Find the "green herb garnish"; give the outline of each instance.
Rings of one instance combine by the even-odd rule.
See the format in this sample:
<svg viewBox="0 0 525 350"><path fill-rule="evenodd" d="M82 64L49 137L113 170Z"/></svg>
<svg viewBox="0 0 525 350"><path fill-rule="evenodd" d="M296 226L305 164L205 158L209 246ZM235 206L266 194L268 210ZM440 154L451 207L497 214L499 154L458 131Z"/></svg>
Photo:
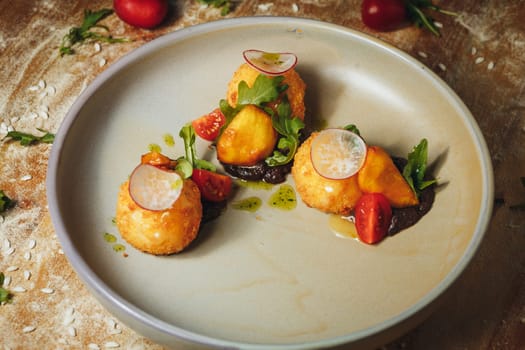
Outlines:
<svg viewBox="0 0 525 350"><path fill-rule="evenodd" d="M5 277L3 273L1 271L0 274L0 304L3 303L10 303L12 300L12 296L11 292L4 288L2 286L4 282Z"/></svg>
<svg viewBox="0 0 525 350"><path fill-rule="evenodd" d="M22 146L27 146L38 143L53 143L55 135L43 129L37 128L37 130L45 134L41 136L37 136L32 134L15 131L11 131L6 135L6 139L8 137L15 141L19 141Z"/></svg>
<svg viewBox="0 0 525 350"><path fill-rule="evenodd" d="M92 28L97 28L107 32L109 32L109 28L106 26L98 24L102 19L107 17L113 13L113 10L105 8L98 11L93 11L86 9L84 12L84 18L80 27L72 27L66 35L62 38L62 42L59 48L59 52L61 56L67 55L71 55L75 53L73 47L78 44L79 45L87 41L91 42L95 41L111 43L121 43L129 40L122 38L114 38L110 35L104 35L96 31L91 31Z"/></svg>
<svg viewBox="0 0 525 350"><path fill-rule="evenodd" d="M1 191L0 189L0 213L4 212L11 208L15 205L15 201L14 201L6 195L5 194L2 189ZM0 284L1 286L1 282Z"/></svg>
<svg viewBox="0 0 525 350"><path fill-rule="evenodd" d="M445 10L433 4L431 0L409 0L405 2L409 17L418 27L422 27L427 29L435 35L440 37L440 32L433 19L425 14L424 10L428 9L436 12L451 16L457 16L457 13Z"/></svg>
<svg viewBox="0 0 525 350"><path fill-rule="evenodd" d="M228 14L229 14L232 9L232 3L228 0L197 0L201 3L221 9L221 15L224 16Z"/></svg>
<svg viewBox="0 0 525 350"><path fill-rule="evenodd" d="M344 125L343 129L350 131L359 136L360 136L360 132L356 125L354 124L350 124L345 126Z"/></svg>
<svg viewBox="0 0 525 350"><path fill-rule="evenodd" d="M191 177L194 168L207 170L215 172L217 168L211 162L198 158L195 146L196 135L192 125L189 123L182 127L178 135L183 139L185 148L185 157L181 157L177 159L177 164L175 169L181 173L185 179Z"/></svg>
<svg viewBox="0 0 525 350"><path fill-rule="evenodd" d="M418 145L413 148L412 152L409 153L407 158L408 162L403 170L403 176L415 193L419 196L422 190L436 183L436 180L425 180L425 174L427 166L428 148L428 142L426 139L422 139Z"/></svg>

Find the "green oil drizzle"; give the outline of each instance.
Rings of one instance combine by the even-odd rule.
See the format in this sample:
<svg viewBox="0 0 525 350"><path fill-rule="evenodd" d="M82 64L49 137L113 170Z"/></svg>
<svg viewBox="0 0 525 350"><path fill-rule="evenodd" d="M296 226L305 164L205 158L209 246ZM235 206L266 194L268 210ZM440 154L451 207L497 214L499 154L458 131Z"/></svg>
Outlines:
<svg viewBox="0 0 525 350"><path fill-rule="evenodd" d="M104 240L109 243L115 243L117 240L116 236L112 234L106 232L105 234L104 232Z"/></svg>
<svg viewBox="0 0 525 350"><path fill-rule="evenodd" d="M175 140L172 134L166 134L163 136L164 142L168 147L173 147L175 144Z"/></svg>
<svg viewBox="0 0 525 350"><path fill-rule="evenodd" d="M232 203L232 206L234 209L247 211L250 212L255 212L260 208L262 204L262 200L260 198L256 197L252 196L254 197L249 197Z"/></svg>
<svg viewBox="0 0 525 350"><path fill-rule="evenodd" d="M113 250L116 252L124 252L126 250L125 246L119 243L113 245Z"/></svg>
<svg viewBox="0 0 525 350"><path fill-rule="evenodd" d="M285 184L280 186L276 192L272 194L268 202L268 205L275 208L283 210L291 210L295 208L297 204L296 194L292 186L288 185L289 184Z"/></svg>
<svg viewBox="0 0 525 350"><path fill-rule="evenodd" d="M160 145L153 143L152 143L148 145L148 149L150 152L154 152L161 153L161 149Z"/></svg>
<svg viewBox="0 0 525 350"><path fill-rule="evenodd" d="M262 181L252 181L240 180L236 180L236 184L241 187L254 189L259 190L268 190L272 189L275 185Z"/></svg>

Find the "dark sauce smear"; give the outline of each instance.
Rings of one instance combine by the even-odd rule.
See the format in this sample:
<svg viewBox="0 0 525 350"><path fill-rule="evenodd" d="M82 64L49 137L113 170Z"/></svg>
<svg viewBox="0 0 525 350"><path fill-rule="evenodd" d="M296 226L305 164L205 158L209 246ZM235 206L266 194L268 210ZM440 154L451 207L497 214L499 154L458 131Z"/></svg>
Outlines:
<svg viewBox="0 0 525 350"><path fill-rule="evenodd" d="M388 231L388 235L393 235L417 223L432 207L435 197L435 186L429 186L420 193L419 201L419 205L405 208L392 208L392 220ZM407 162L406 158L392 157L393 160L396 166L401 172Z"/></svg>
<svg viewBox="0 0 525 350"><path fill-rule="evenodd" d="M202 199L201 200L203 212L202 210L202 220L201 218L202 223L210 222L211 221L219 217L225 210L227 205L227 201L215 202L210 201Z"/></svg>
<svg viewBox="0 0 525 350"><path fill-rule="evenodd" d="M276 184L284 182L287 176L291 171L293 162L284 165L276 166L268 166L264 161L252 166L241 166L225 164L222 164L226 172L235 177L238 178L249 181L263 181L272 184Z"/></svg>

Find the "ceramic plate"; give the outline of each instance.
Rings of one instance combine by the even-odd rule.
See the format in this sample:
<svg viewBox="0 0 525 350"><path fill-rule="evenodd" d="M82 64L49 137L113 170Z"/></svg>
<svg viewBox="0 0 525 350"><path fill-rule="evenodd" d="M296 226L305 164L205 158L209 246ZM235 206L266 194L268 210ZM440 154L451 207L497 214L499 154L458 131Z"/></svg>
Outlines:
<svg viewBox="0 0 525 350"><path fill-rule="evenodd" d="M238 348L293 348L324 347L342 344L377 344L406 330L460 275L479 245L490 216L493 191L491 166L484 140L471 114L453 91L420 62L377 40L345 28L309 20L273 17L225 20L187 28L157 39L126 56L103 72L79 97L58 132L49 162L48 185L49 205L56 232L73 267L100 302L124 322L152 339L171 346L194 344ZM157 144L169 157L183 155L183 144L177 133L185 123L214 109L225 95L228 80L242 62L242 51L253 48L274 52L294 52L300 60L296 68L307 84L307 116L329 126L356 124L369 143L380 145L395 155L406 155L423 137L429 140L429 161L439 163L434 172L441 184L432 209L418 224L374 246L335 236L327 215L301 204L287 212L268 206L267 199L278 189L238 188L234 200L257 195L264 203L256 213L232 209L231 204L220 218L202 227L198 240L185 253L162 257L141 253L123 241L113 223L118 189L150 145ZM203 141L198 144L199 154L212 161L215 157ZM106 232L114 236L128 257L103 238ZM166 133L175 136L175 147L163 143Z"/></svg>

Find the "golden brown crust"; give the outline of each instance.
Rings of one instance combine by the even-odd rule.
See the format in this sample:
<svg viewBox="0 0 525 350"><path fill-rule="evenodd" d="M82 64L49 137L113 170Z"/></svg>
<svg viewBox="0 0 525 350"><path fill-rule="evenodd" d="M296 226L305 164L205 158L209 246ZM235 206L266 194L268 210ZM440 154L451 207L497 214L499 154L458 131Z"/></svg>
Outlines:
<svg viewBox="0 0 525 350"><path fill-rule="evenodd" d="M180 196L170 209L161 211L152 211L141 208L131 198L128 190L129 182L127 181L121 185L118 197L116 220L117 226L123 238L137 249L149 253L157 255L166 255L180 252L188 246L197 236L202 216L202 208L199 189L193 181L189 179L184 181L184 185Z"/></svg>
<svg viewBox="0 0 525 350"><path fill-rule="evenodd" d="M313 133L299 148L295 156L292 174L296 185L296 189L305 204L310 207L318 209L324 212L346 216L350 214L361 194L360 190L357 183L357 175L341 180L336 180L328 179L318 174L314 168L311 161L310 154L311 144L317 133Z"/></svg>
<svg viewBox="0 0 525 350"><path fill-rule="evenodd" d="M283 83L289 85L286 93L292 110L292 115L301 119L304 120L305 112L305 106L304 101L306 85L297 72L293 69L284 74L285 79L284 79ZM227 98L228 103L233 107L235 107L237 103L238 93L238 85L241 81L245 81L249 87L253 86L256 78L261 73L246 63L244 63L236 70L228 85Z"/></svg>

